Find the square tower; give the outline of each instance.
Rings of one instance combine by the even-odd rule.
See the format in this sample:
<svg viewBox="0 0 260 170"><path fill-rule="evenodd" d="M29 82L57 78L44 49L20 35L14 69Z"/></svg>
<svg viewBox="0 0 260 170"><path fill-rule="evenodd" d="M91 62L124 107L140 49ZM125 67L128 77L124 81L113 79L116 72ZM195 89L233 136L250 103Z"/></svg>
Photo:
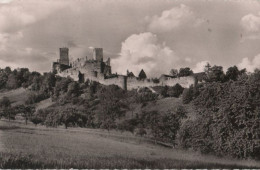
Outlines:
<svg viewBox="0 0 260 170"><path fill-rule="evenodd" d="M101 48L94 48L93 51L93 59L97 61L103 62L103 49Z"/></svg>
<svg viewBox="0 0 260 170"><path fill-rule="evenodd" d="M64 47L65 48L60 48L60 58L59 63L65 65L69 66L69 49Z"/></svg>

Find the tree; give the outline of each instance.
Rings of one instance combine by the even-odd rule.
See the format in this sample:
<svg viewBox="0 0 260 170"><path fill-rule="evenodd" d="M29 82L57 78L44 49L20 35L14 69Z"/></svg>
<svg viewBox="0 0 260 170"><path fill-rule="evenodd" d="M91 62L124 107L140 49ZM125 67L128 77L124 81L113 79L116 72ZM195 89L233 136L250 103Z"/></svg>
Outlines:
<svg viewBox="0 0 260 170"><path fill-rule="evenodd" d="M56 82L55 86L54 91L55 96L57 97L67 92L68 91L68 87L69 85L72 81L71 79L67 78L61 78Z"/></svg>
<svg viewBox="0 0 260 170"><path fill-rule="evenodd" d="M9 74L6 86L7 86L7 88L11 89L15 89L19 87L19 83L17 78L15 74L14 73L10 73L12 74Z"/></svg>
<svg viewBox="0 0 260 170"><path fill-rule="evenodd" d="M222 66L218 66L214 65L215 66L211 67L207 76L207 81L210 82L224 82L225 80L225 75L223 71L223 67Z"/></svg>
<svg viewBox="0 0 260 170"><path fill-rule="evenodd" d="M226 77L228 80L232 80L236 81L240 73L239 68L238 70L237 66L232 66L234 67L229 67L226 73Z"/></svg>
<svg viewBox="0 0 260 170"><path fill-rule="evenodd" d="M41 86L41 90L46 93L49 94L55 86L56 80L55 74L51 73L46 73L45 75L44 73L44 78Z"/></svg>
<svg viewBox="0 0 260 170"><path fill-rule="evenodd" d="M112 128L115 128L116 126L115 120L122 117L124 114L127 108L127 105L125 104L123 99L126 97L126 92L117 86L115 85L109 85L111 86L107 86L103 87L98 91L97 96L100 102L99 104L100 106L99 110L100 109L98 117L101 124L101 127L106 129L109 130Z"/></svg>
<svg viewBox="0 0 260 170"><path fill-rule="evenodd" d="M76 126L85 127L87 123L88 118L86 114L85 114L80 110L74 107L70 107L70 106L68 107L60 107L58 112L59 118L59 122L64 125L66 129L70 126Z"/></svg>
<svg viewBox="0 0 260 170"><path fill-rule="evenodd" d="M34 126L36 126L41 123L44 123L45 120L47 115L46 111L44 109L40 109L36 111L32 116L30 120L32 120L30 121L36 125Z"/></svg>
<svg viewBox="0 0 260 170"><path fill-rule="evenodd" d="M71 82L68 86L68 93L67 91L68 96L75 97L75 96L79 96L80 92L80 87L78 82L72 81L74 82Z"/></svg>
<svg viewBox="0 0 260 170"><path fill-rule="evenodd" d="M179 73L179 77L183 77L192 75L193 73L193 71L188 67L184 67L186 68L180 68Z"/></svg>
<svg viewBox="0 0 260 170"><path fill-rule="evenodd" d="M178 70L176 69L171 69L170 74L170 76L177 77L178 77Z"/></svg>
<svg viewBox="0 0 260 170"><path fill-rule="evenodd" d="M8 74L4 72L0 72L0 89L2 89L6 87L6 85L8 78Z"/></svg>
<svg viewBox="0 0 260 170"><path fill-rule="evenodd" d="M0 103L0 106L2 110L2 114L1 115L3 116L0 116L0 117L4 116L4 117L8 117L9 122L11 118L11 113L12 113L10 109L11 105L11 102L8 97L4 96Z"/></svg>
<svg viewBox="0 0 260 170"><path fill-rule="evenodd" d="M143 69L142 69L139 74L139 76L138 76L140 80L146 79L147 78L146 74Z"/></svg>
<svg viewBox="0 0 260 170"><path fill-rule="evenodd" d="M21 113L22 115L25 119L25 123L27 126L28 120L30 120L32 116L35 111L35 107L34 106L26 105L28 106L23 105L20 105L16 106L16 112Z"/></svg>
<svg viewBox="0 0 260 170"><path fill-rule="evenodd" d="M12 72L10 67L6 67L4 70L5 73L10 74Z"/></svg>
<svg viewBox="0 0 260 170"><path fill-rule="evenodd" d="M183 95L182 99L184 104L186 104L190 103L191 100L192 102L193 96L193 86L189 87L191 88L185 89L184 88Z"/></svg>
<svg viewBox="0 0 260 170"><path fill-rule="evenodd" d="M158 78L152 78L152 82L157 84L161 82L160 81Z"/></svg>
<svg viewBox="0 0 260 170"><path fill-rule="evenodd" d="M204 70L207 74L210 70L211 66L208 61L207 63L204 67Z"/></svg>
<svg viewBox="0 0 260 170"><path fill-rule="evenodd" d="M168 92L167 92L170 97L177 97L178 98L182 93L184 89L181 85L177 83L176 85L168 89Z"/></svg>

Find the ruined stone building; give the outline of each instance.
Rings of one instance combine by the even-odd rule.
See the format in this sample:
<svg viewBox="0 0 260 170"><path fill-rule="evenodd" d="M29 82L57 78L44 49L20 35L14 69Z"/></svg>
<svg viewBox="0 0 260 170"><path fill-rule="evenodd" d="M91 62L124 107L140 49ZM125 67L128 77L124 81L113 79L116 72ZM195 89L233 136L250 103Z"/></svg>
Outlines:
<svg viewBox="0 0 260 170"><path fill-rule="evenodd" d="M143 69L141 71L138 78L131 72L127 70L126 75L113 74L111 70L110 59L109 57L105 62L103 56L103 48L93 48L93 58L84 57L86 58L79 58L73 61L69 61L69 48L60 48L60 57L57 62L53 62L52 71L56 74L62 77L69 77L76 81L84 82L88 80L91 81L96 81L100 83L105 85L109 85L113 84L118 86L126 90L136 89L140 87L166 86L164 85L172 86L178 83L182 86L186 88L195 83L195 76L179 77L177 78L165 75L161 76L159 83L155 83L149 79L147 79L146 75Z"/></svg>

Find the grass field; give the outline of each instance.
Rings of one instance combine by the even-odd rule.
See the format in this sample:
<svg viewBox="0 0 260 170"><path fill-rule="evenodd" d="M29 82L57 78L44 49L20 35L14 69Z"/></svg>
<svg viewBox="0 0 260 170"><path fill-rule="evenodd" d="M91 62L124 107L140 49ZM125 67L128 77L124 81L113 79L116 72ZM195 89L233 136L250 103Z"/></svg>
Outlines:
<svg viewBox="0 0 260 170"><path fill-rule="evenodd" d="M21 124L14 123L10 124L4 121L0 121L0 168L251 168L260 167L260 163L249 161L242 161L222 159L211 156L204 156L197 153L166 148L154 144L142 138L136 137L129 133L122 133L115 131L106 132L102 130L73 128L69 129L55 128L35 127L31 125L26 126Z"/></svg>
<svg viewBox="0 0 260 170"><path fill-rule="evenodd" d="M12 104L12 106L23 104L25 104L25 102L27 95L29 92L29 91L23 88L18 88L18 89L2 92L0 92L0 99L2 99L4 97L8 97Z"/></svg>

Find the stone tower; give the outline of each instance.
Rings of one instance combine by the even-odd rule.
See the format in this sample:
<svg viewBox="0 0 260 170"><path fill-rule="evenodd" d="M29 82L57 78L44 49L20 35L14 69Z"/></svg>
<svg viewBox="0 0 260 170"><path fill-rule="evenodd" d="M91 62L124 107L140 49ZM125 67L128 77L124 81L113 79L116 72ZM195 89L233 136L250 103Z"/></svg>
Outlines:
<svg viewBox="0 0 260 170"><path fill-rule="evenodd" d="M97 61L103 62L103 49L101 48L94 48L93 51L93 59Z"/></svg>
<svg viewBox="0 0 260 170"><path fill-rule="evenodd" d="M59 63L65 65L69 66L69 49L64 47L65 48L60 48L60 58Z"/></svg>

